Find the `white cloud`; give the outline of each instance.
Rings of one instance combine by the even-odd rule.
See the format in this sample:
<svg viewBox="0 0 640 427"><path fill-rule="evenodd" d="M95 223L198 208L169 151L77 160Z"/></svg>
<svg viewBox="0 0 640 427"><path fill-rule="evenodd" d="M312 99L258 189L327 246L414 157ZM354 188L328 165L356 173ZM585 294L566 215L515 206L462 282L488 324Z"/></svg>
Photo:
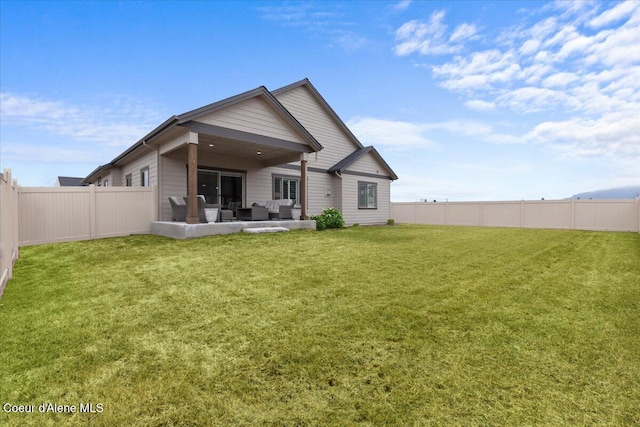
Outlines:
<svg viewBox="0 0 640 427"><path fill-rule="evenodd" d="M627 158L640 158L640 122L635 115L611 113L597 119L575 118L565 121L549 121L541 123L526 135L526 139L533 142L546 144L566 155L577 156L601 156Z"/></svg>
<svg viewBox="0 0 640 427"><path fill-rule="evenodd" d="M462 43L466 40L475 38L476 30L475 25L465 23L458 26L454 32L448 38L446 37L447 27L443 22L445 15L445 11L436 11L431 14L428 22L417 20L410 20L399 27L395 35L396 45L393 51L399 56L405 56L416 52L425 55L441 55L459 52L463 47Z"/></svg>
<svg viewBox="0 0 640 427"><path fill-rule="evenodd" d="M381 119L370 117L358 117L348 121L347 125L364 145L385 146L389 148L403 149L418 148L434 148L438 145L426 136L424 127L420 125L407 122Z"/></svg>
<svg viewBox="0 0 640 427"><path fill-rule="evenodd" d="M640 7L640 2L634 1L624 1L619 3L611 9L607 10L595 18L588 22L588 25L593 28L600 28L628 17Z"/></svg>
<svg viewBox="0 0 640 427"><path fill-rule="evenodd" d="M412 0L402 0L395 5L394 5L393 9L396 10L403 11L408 9L412 2Z"/></svg>
<svg viewBox="0 0 640 427"><path fill-rule="evenodd" d="M66 136L80 142L96 142L110 146L125 147L130 145L150 131L163 118L156 110L137 101L123 97L111 98L102 106L91 105L87 106L72 105L61 101L40 100L30 98L26 96L8 93L1 93L0 98L0 115L3 125L8 127L15 126L44 130L53 134Z"/></svg>
<svg viewBox="0 0 640 427"><path fill-rule="evenodd" d="M564 72L558 72L544 79L541 83L542 86L547 87L565 87L575 81L579 79L579 76L574 73Z"/></svg>
<svg viewBox="0 0 640 427"><path fill-rule="evenodd" d="M17 161L26 161L36 163L82 163L97 164L104 163L105 159L114 157L112 153L107 153L112 157L106 157L104 152L95 149L95 147L77 148L53 147L38 145L38 142L23 144L11 144L3 143L2 154L4 160Z"/></svg>
<svg viewBox="0 0 640 427"><path fill-rule="evenodd" d="M477 32L476 26L472 24L463 23L457 27L449 39L450 42L457 42L465 40L474 38Z"/></svg>
<svg viewBox="0 0 640 427"><path fill-rule="evenodd" d="M477 100L470 100L466 102L465 101L465 106L468 108L472 110L479 111L491 111L495 109L496 108L496 104L492 102L490 102L479 100L475 99Z"/></svg>
<svg viewBox="0 0 640 427"><path fill-rule="evenodd" d="M357 117L348 121L347 125L364 145L383 146L392 149L404 150L417 148L440 149L440 145L434 142L437 139L442 140L442 133L446 134L449 138L473 137L485 142L495 144L517 144L522 143L521 138L513 135L499 133L488 123L470 120L456 120L428 123L416 123L367 117Z"/></svg>
<svg viewBox="0 0 640 427"><path fill-rule="evenodd" d="M340 12L338 8L332 7L322 3L302 2L289 4L264 6L257 8L263 19L275 22L283 26L297 28L317 38L328 41L328 47L340 47L347 53L352 53L364 46L367 40L365 37L353 31L354 22L344 19L344 13Z"/></svg>
<svg viewBox="0 0 640 427"><path fill-rule="evenodd" d="M493 40L474 32L471 36L490 46L477 43L465 46L467 53L452 50L439 52L422 48L419 42L426 40L429 26L415 21L404 30L413 37L405 40L399 30L395 41L416 41L412 47L405 45L401 53L433 56L437 53L448 53L432 61L431 70L440 87L458 93L467 108L482 112L503 109L522 114L556 114L543 119L518 139L547 145L563 153L568 152L582 156L605 155L617 158L621 162L630 156L640 163L639 136L640 128L640 70L640 2L629 1L611 4L592 2L555 2L529 15L518 25L505 29ZM446 28L445 16L441 13L436 21L442 34ZM504 140L511 143L515 140L511 135L505 135ZM501 139L499 135L491 134L495 143ZM404 46L400 43L396 47L396 54Z"/></svg>

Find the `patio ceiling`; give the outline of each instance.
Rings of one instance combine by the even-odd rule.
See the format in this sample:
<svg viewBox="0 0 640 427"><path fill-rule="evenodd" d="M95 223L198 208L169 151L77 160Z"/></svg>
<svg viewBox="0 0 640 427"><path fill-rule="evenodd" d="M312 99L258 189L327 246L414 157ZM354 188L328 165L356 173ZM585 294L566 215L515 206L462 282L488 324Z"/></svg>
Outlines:
<svg viewBox="0 0 640 427"><path fill-rule="evenodd" d="M183 125L198 134L198 151L243 158L257 160L265 166L271 166L300 160L300 153L307 153L315 151L311 146L299 143L216 126L197 122L189 122Z"/></svg>

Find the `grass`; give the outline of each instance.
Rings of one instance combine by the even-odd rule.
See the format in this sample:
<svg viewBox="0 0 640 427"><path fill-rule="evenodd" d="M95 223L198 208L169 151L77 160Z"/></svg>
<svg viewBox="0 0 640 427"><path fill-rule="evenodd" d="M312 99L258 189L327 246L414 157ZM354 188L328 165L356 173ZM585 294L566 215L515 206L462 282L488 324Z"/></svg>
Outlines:
<svg viewBox="0 0 640 427"><path fill-rule="evenodd" d="M640 425L640 234L401 225L262 235L234 235L179 241L152 236L138 236L22 248L12 279L0 304L0 404L33 405L48 402L64 405L103 404L102 413L45 413L23 414L0 412L0 425L182 426L187 425L438 425L459 426L510 425Z"/></svg>

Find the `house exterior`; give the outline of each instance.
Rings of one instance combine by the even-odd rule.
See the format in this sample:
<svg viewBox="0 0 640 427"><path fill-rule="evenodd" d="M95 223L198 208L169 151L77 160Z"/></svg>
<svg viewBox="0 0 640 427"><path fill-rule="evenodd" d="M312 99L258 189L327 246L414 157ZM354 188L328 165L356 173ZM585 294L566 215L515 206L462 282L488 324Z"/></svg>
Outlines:
<svg viewBox="0 0 640 427"><path fill-rule="evenodd" d="M169 197L202 194L211 203L227 204L240 201L245 207L275 199L294 199L301 208L303 218L319 214L325 207L334 207L342 212L346 223L375 224L385 223L390 216L390 183L398 177L374 147L364 147L341 120L307 78L274 91L261 87L170 118L156 128L109 163L98 167L83 180L89 184L123 186L157 186L159 197L159 220L171 221ZM190 197L187 222L197 223L195 197Z"/></svg>

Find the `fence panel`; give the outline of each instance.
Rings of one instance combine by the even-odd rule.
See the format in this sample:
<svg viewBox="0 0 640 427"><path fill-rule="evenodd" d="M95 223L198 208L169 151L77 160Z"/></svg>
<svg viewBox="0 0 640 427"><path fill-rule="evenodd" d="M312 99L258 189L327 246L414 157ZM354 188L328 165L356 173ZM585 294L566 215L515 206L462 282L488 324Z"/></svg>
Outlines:
<svg viewBox="0 0 640 427"><path fill-rule="evenodd" d="M155 210L157 194L154 187L107 187L109 191L102 191L105 187L96 189L95 209L96 221L96 237L100 238L140 233L149 233L151 221L156 221Z"/></svg>
<svg viewBox="0 0 640 427"><path fill-rule="evenodd" d="M572 200L565 201L528 201L523 204L523 227L526 228L565 229L572 229Z"/></svg>
<svg viewBox="0 0 640 427"><path fill-rule="evenodd" d="M522 211L521 202L513 201L515 202L483 202L482 225L485 226L514 227L522 227L521 209Z"/></svg>
<svg viewBox="0 0 640 427"><path fill-rule="evenodd" d="M17 182L11 178L11 171L6 169L0 175L0 297L1 297L7 282L11 279L12 275L13 266L19 255L18 241L17 188Z"/></svg>
<svg viewBox="0 0 640 427"><path fill-rule="evenodd" d="M629 229L635 221L637 225L638 217L637 207L640 200L635 205L624 200L596 201L575 201L575 228L587 230L624 231L634 231Z"/></svg>
<svg viewBox="0 0 640 427"><path fill-rule="evenodd" d="M506 227L594 230L601 231L631 231L640 232L640 198L633 200L565 200L543 201L513 201L422 203L391 203L391 216L399 223L406 223L439 225L443 224Z"/></svg>
<svg viewBox="0 0 640 427"><path fill-rule="evenodd" d="M157 218L157 191L155 187L19 187L19 198L20 219L19 224L19 245L29 245L100 238L150 232L151 222Z"/></svg>

